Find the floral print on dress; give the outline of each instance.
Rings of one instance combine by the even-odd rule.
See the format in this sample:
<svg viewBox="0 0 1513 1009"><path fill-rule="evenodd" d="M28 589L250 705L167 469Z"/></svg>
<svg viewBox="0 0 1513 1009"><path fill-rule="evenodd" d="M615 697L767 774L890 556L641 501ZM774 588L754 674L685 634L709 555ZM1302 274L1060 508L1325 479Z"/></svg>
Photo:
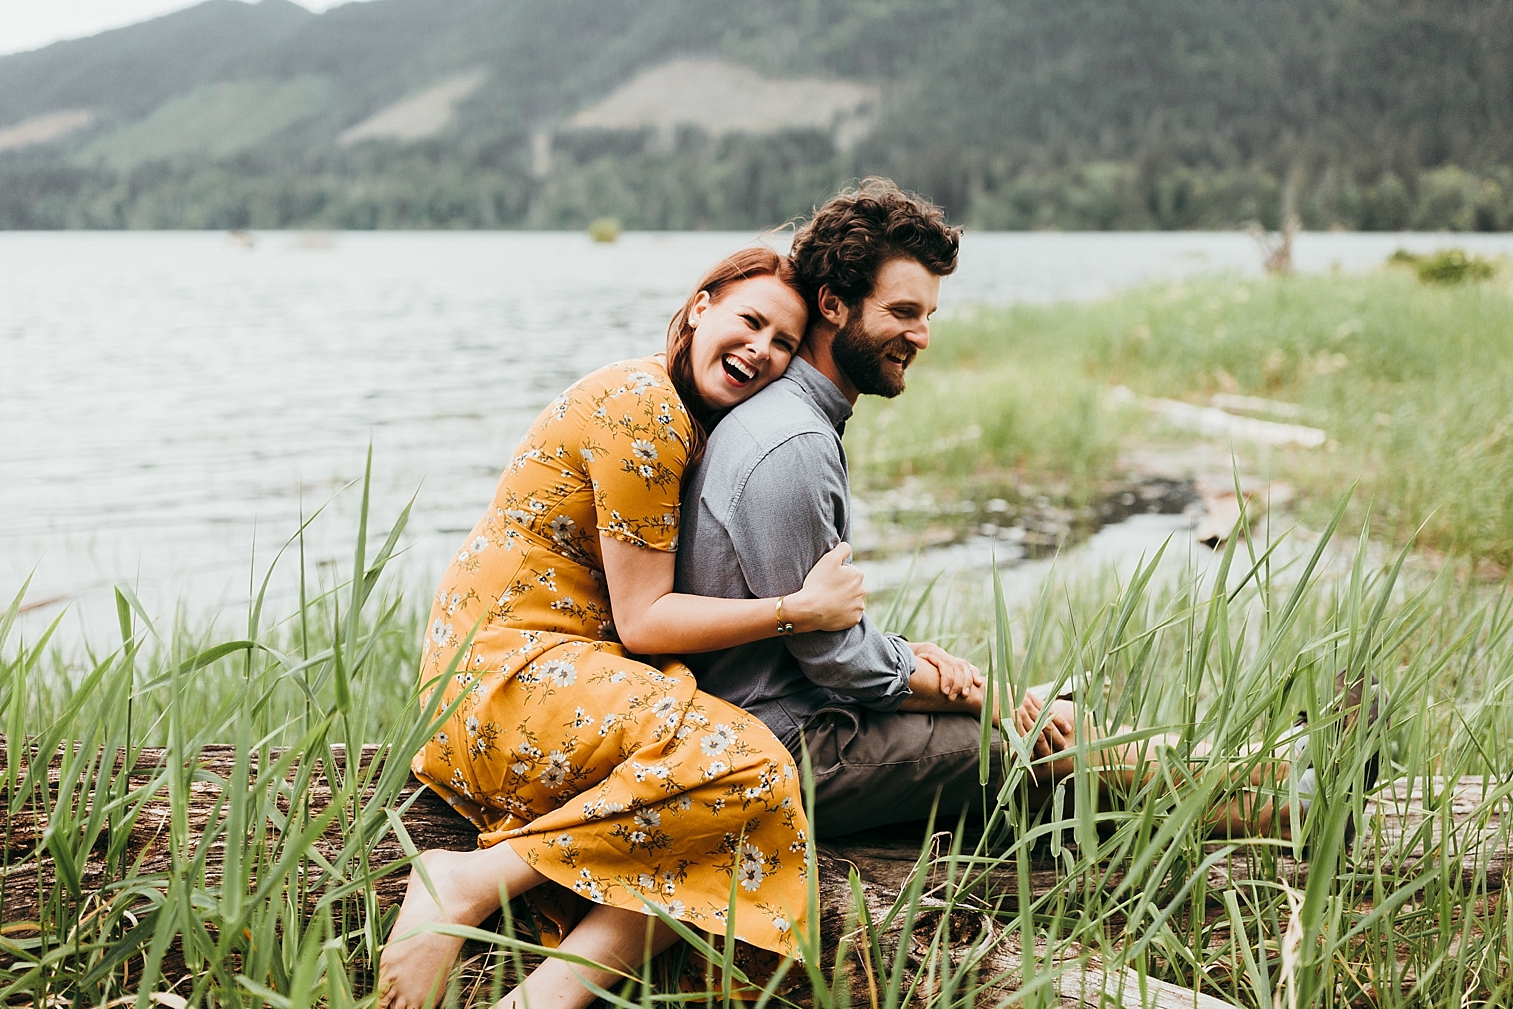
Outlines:
<svg viewBox="0 0 1513 1009"><path fill-rule="evenodd" d="M661 363L649 358L607 366L575 384L545 408L516 448L489 509L456 551L435 597L422 652L421 683L427 699L437 689L457 709L414 759L414 773L478 826L482 845L506 842L556 885L587 900L645 912L648 901L691 924L723 934L733 879L737 938L768 951L797 956L795 929L803 927L806 902L805 819L792 758L761 721L698 689L691 671L675 660L653 666L628 656L615 634L600 550L601 535L653 550L676 551L681 483L691 443L691 422ZM562 902L542 893L537 906L550 916Z"/></svg>

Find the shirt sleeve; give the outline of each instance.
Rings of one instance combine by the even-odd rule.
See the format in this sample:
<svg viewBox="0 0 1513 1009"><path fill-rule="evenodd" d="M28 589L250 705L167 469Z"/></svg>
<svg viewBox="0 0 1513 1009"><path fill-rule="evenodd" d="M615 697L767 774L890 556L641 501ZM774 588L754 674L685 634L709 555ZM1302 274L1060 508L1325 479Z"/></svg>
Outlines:
<svg viewBox="0 0 1513 1009"><path fill-rule="evenodd" d="M760 460L734 499L724 524L737 554L747 586L756 598L774 597L797 591L816 562L840 541L850 498L844 468L834 441L822 434L804 433L784 441ZM817 684L875 710L892 711L909 695L908 681L916 660L903 638L882 632L865 614L859 623L846 631L806 633L785 638L786 646L807 677Z"/></svg>
<svg viewBox="0 0 1513 1009"><path fill-rule="evenodd" d="M686 410L664 376L632 371L624 385L610 386L591 394L580 454L592 486L598 532L639 547L668 552L676 552L680 512L679 493L688 458L691 428Z"/></svg>

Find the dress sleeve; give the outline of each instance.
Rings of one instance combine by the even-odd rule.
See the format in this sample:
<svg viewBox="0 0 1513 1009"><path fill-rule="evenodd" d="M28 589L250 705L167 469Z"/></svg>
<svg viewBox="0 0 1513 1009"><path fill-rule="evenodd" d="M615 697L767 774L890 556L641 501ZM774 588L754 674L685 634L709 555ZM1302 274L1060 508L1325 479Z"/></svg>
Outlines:
<svg viewBox="0 0 1513 1009"><path fill-rule="evenodd" d="M640 547L672 553L677 549L680 509L679 498L691 440L691 419L664 372L632 369L617 375L594 395L580 453L593 488L598 532Z"/></svg>

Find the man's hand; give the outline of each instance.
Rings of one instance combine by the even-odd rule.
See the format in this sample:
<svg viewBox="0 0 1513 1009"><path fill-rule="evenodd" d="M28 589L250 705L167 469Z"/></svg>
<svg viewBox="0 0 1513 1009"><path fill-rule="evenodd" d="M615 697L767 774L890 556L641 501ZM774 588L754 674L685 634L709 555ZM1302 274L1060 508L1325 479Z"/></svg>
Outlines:
<svg viewBox="0 0 1513 1009"><path fill-rule="evenodd" d="M917 659L916 668L909 678L910 696L905 698L899 707L900 711L934 712L958 712L980 715L983 702L982 679L976 668L964 660L951 656L938 646L930 643L909 643ZM946 693L945 685L952 684L955 693Z"/></svg>
<svg viewBox="0 0 1513 1009"><path fill-rule="evenodd" d="M959 701L975 691L977 696L977 711L981 706L981 693L984 682L979 670L969 662L951 655L934 643L926 642L910 642L909 647L916 657L932 665L937 672L939 692L948 700Z"/></svg>
<svg viewBox="0 0 1513 1009"><path fill-rule="evenodd" d="M951 655L933 643L909 643L918 661L910 680L911 693L898 708L902 711L957 712L981 715L984 699L982 675L971 663ZM1071 749L1075 744L1075 708L1069 700L1051 701L1051 713L1030 747L1036 758ZM1013 726L1021 737L1029 737L1046 704L1033 694L1027 693L1023 702L1011 714ZM948 693L946 683L951 683L954 693ZM995 711L994 723L1000 720Z"/></svg>

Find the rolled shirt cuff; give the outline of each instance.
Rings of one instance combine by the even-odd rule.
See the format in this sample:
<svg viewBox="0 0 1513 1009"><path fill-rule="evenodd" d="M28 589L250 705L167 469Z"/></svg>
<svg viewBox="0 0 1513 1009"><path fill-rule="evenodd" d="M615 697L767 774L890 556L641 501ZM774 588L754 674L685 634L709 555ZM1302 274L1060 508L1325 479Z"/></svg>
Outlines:
<svg viewBox="0 0 1513 1009"><path fill-rule="evenodd" d="M888 633L886 637L897 658L897 673L895 681L885 693L866 699L856 698L857 702L868 709L883 712L896 711L904 699L912 695L909 684L910 678L917 665L917 658L908 646L907 640L898 635Z"/></svg>

